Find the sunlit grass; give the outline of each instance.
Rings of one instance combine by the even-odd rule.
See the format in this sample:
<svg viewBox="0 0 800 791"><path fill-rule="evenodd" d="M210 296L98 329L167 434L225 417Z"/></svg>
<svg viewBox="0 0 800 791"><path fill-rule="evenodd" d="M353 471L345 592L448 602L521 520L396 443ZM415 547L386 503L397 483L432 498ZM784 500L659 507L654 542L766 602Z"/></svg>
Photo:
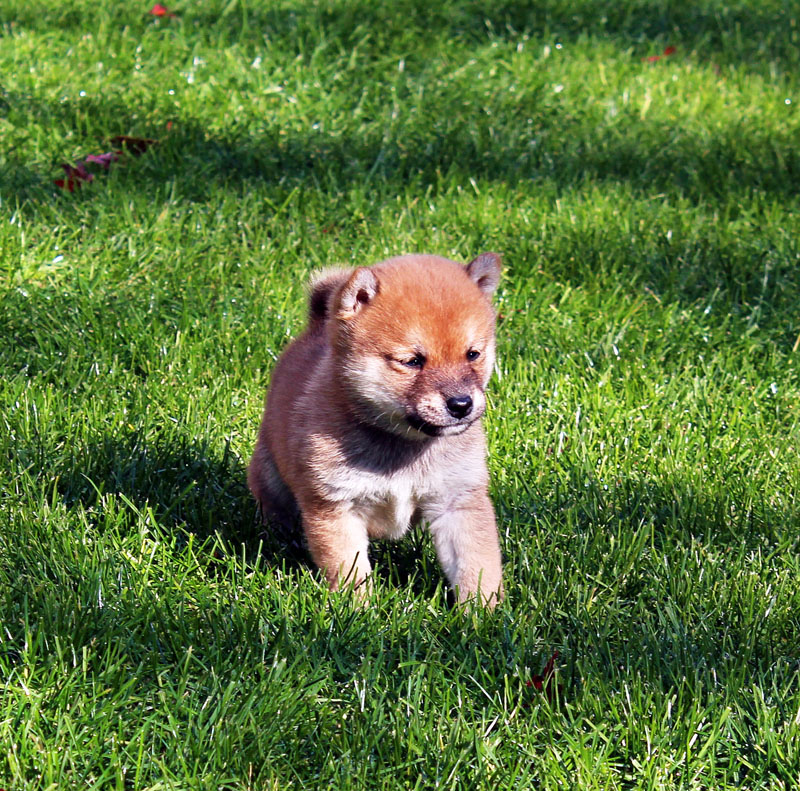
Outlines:
<svg viewBox="0 0 800 791"><path fill-rule="evenodd" d="M798 13L792 3L653 3L322 2L169 4L178 16L159 20L147 13L152 4L0 0L0 294L0 788L177 789L368 788L791 789L800 782L800 546L797 495L800 206ZM466 260L486 249L504 253L506 269L498 297L499 360L487 419L492 487L505 551L507 600L494 615L451 610L430 543L423 532L375 549L378 584L369 608L328 593L310 568L258 527L244 477L273 361L304 321L305 278L320 265L370 263L392 254L424 250ZM120 161L71 194L54 186L64 164L108 151L119 133L159 139L145 154ZM557 650L560 658L549 698L527 684Z"/></svg>

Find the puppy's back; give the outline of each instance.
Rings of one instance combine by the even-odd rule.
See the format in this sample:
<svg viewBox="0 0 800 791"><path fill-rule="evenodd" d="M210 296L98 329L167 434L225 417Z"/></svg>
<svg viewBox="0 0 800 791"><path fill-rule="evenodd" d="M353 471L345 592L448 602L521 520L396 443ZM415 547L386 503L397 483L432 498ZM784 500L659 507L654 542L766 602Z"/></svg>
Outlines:
<svg viewBox="0 0 800 791"><path fill-rule="evenodd" d="M288 432L292 431L292 411L299 397L307 386L326 351L328 341L326 327L330 314L331 301L336 292L346 281L350 274L349 270L329 269L321 272L312 278L309 290L308 305L308 324L306 330L287 347L280 357L272 374L264 418L261 427L260 441L266 444L275 456L288 452Z"/></svg>

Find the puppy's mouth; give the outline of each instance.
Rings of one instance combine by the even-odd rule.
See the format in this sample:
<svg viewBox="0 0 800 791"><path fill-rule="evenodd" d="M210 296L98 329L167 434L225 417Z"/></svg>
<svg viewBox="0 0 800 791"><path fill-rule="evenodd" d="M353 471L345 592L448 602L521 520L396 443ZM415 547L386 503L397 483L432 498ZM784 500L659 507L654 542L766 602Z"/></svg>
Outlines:
<svg viewBox="0 0 800 791"><path fill-rule="evenodd" d="M431 437L435 437L440 435L443 427L432 424L427 422L417 415L412 414L406 417L407 422L415 429Z"/></svg>
<svg viewBox="0 0 800 791"><path fill-rule="evenodd" d="M416 414L406 415L406 420L411 427L427 436L434 437L442 436L444 434L451 435L460 433L468 428L471 421L449 425L436 425L426 421Z"/></svg>

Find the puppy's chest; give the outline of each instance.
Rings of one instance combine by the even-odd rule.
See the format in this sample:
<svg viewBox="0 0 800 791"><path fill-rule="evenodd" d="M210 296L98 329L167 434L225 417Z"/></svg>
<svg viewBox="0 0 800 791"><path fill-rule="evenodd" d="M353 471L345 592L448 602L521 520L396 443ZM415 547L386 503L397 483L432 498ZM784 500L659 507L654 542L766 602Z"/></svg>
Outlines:
<svg viewBox="0 0 800 791"><path fill-rule="evenodd" d="M354 501L354 508L366 522L370 538L398 539L408 531L420 500L412 489L405 490L398 488L380 493L375 492Z"/></svg>
<svg viewBox="0 0 800 791"><path fill-rule="evenodd" d="M438 501L441 497L438 476L431 476L425 481L414 475L398 474L389 476L375 475L351 470L339 477L331 492L337 500L349 503L352 509L364 519L371 538L399 539L409 528L417 511L427 511L431 502Z"/></svg>
<svg viewBox="0 0 800 791"><path fill-rule="evenodd" d="M371 538L399 538L407 531L415 519L434 520L450 509L464 493L480 485L486 473L481 454L471 446L436 446L425 449L407 460L400 457L390 448L362 443L349 447L320 445L311 469L319 493L323 499L343 505L363 518Z"/></svg>

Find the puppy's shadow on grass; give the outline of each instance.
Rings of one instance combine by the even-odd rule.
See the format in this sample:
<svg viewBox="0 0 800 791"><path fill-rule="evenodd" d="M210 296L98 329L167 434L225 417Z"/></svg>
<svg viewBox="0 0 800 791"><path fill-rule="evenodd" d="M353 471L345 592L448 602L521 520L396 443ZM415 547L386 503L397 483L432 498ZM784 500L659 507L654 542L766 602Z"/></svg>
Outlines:
<svg viewBox="0 0 800 791"><path fill-rule="evenodd" d="M244 554L245 562L255 561L258 555L269 564L300 570L309 564L303 549L288 542L287 537L260 519L253 499L247 487L245 462L228 445L218 448L205 441L169 436L144 439L134 433L124 436L109 436L81 451L71 471L59 479L59 493L67 507L79 503L88 509L97 508L107 495L117 495L139 512L150 511L161 528L185 535L193 535L202 540L217 536L233 551Z"/></svg>
<svg viewBox="0 0 800 791"><path fill-rule="evenodd" d="M386 588L404 590L418 599L431 599L436 596L438 588L445 583L426 528L416 525L399 541L372 541L370 548L370 557L373 563L374 574ZM447 600L450 607L455 603L452 593L448 588Z"/></svg>
<svg viewBox="0 0 800 791"><path fill-rule="evenodd" d="M104 497L115 494L138 512L150 512L161 527L187 537L192 534L203 541L217 535L231 551L244 556L245 563L265 562L290 573L315 575L316 571L302 540L300 525L284 526L262 518L246 485L246 463L228 447L214 448L208 442L170 436L143 439L135 433L123 436L109 436L79 452L70 471L59 477L58 490L64 504L69 507L79 504L88 510L101 508ZM371 543L370 552L376 575L387 587L407 589L422 598L434 596L442 579L430 541L422 527L416 527L400 542L378 541Z"/></svg>

